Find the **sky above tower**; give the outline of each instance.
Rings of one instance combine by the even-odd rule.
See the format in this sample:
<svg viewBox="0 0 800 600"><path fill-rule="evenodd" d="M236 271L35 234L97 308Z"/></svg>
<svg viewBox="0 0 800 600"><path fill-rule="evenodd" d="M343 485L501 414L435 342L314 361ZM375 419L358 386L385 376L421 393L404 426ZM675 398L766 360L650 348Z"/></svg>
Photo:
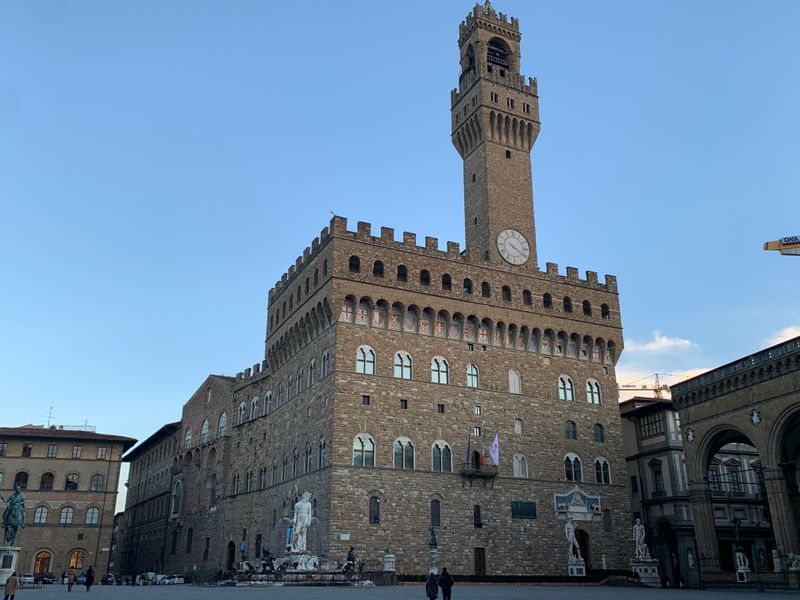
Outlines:
<svg viewBox="0 0 800 600"><path fill-rule="evenodd" d="M338 2L106 1L35 0L0 3L0 283L0 369L4 426L46 422L51 405L56 424L95 424L100 431L144 438L164 423L179 418L181 406L209 373L233 374L262 359L267 291L335 214L447 241L464 239L461 160L450 141L449 92L459 81L458 24L473 7L469 2ZM656 370L667 383L800 333L800 260L762 251L762 242L800 233L798 77L800 3L788 0L761 3L724 0L659 2L495 1L495 8L520 19L523 74L538 78L542 129L532 154L538 260L618 276L626 347L618 368L619 383L650 383Z"/></svg>

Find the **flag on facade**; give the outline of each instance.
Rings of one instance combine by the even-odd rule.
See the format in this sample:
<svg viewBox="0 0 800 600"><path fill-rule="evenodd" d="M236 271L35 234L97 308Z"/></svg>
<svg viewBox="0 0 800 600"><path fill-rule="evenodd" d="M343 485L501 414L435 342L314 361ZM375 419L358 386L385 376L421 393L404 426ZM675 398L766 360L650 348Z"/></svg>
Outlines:
<svg viewBox="0 0 800 600"><path fill-rule="evenodd" d="M468 439L467 448L466 452L465 465L469 465L471 461L471 434L470 436L468 432Z"/></svg>
<svg viewBox="0 0 800 600"><path fill-rule="evenodd" d="M495 434L492 442L490 448L490 455L493 461L494 465L499 465L499 434Z"/></svg>

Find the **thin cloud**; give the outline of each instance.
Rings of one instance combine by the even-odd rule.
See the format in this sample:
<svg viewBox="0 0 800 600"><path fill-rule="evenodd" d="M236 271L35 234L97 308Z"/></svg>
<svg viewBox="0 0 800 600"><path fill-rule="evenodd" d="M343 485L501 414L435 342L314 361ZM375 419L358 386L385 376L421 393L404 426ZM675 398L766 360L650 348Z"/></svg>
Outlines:
<svg viewBox="0 0 800 600"><path fill-rule="evenodd" d="M640 368L630 369L617 369L617 378L621 400L625 400L635 395L647 397L653 395L653 388L655 384L655 373L647 373ZM708 367L697 367L677 371L673 373L659 373L659 384L670 386L709 371ZM669 399L670 393L669 389L662 389L663 396ZM630 384L633 387L622 387Z"/></svg>
<svg viewBox="0 0 800 600"><path fill-rule="evenodd" d="M630 340L625 343L626 352L646 352L650 353L663 352L680 349L689 349L697 346L689 340L677 337L670 337L663 334L659 330L654 330L652 340L645 342L638 342L634 340Z"/></svg>
<svg viewBox="0 0 800 600"><path fill-rule="evenodd" d="M765 346L772 346L794 338L800 336L800 327L796 326L789 326L775 333L765 340Z"/></svg>

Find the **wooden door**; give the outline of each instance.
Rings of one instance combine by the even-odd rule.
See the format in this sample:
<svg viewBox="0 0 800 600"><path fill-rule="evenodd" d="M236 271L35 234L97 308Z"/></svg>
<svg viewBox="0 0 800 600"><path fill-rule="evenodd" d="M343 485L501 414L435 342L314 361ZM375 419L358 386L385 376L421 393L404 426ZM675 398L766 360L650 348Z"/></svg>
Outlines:
<svg viewBox="0 0 800 600"><path fill-rule="evenodd" d="M486 576L486 561L485 548L481 547L475 547L474 550L474 561L475 575L480 576Z"/></svg>

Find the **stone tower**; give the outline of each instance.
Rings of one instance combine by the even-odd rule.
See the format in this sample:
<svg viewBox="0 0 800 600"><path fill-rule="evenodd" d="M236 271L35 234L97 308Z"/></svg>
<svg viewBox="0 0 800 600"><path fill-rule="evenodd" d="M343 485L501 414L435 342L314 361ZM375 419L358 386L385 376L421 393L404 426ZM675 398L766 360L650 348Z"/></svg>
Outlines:
<svg viewBox="0 0 800 600"><path fill-rule="evenodd" d="M461 72L458 89L451 92L452 141L464 161L464 189L466 245L478 249L483 259L517 266L536 271L537 267L530 153L540 128L536 81L520 75L520 33L518 20L496 12L488 0L484 6L477 5L459 27L459 41Z"/></svg>

